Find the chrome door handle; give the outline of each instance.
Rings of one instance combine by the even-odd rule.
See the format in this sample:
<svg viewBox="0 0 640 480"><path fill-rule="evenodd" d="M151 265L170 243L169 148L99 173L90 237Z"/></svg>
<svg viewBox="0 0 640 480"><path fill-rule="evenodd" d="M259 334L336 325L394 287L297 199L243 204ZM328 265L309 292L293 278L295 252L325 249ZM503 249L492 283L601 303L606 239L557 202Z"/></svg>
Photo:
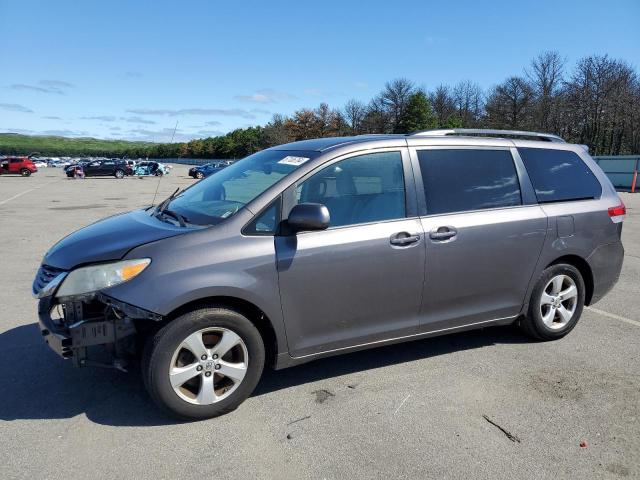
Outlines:
<svg viewBox="0 0 640 480"><path fill-rule="evenodd" d="M390 237L390 244L398 246L406 246L418 242L420 239L420 234L411 234L407 232L400 232L395 234Z"/></svg>
<svg viewBox="0 0 640 480"><path fill-rule="evenodd" d="M458 232L455 228L443 226L436 229L431 230L429 234L430 238L434 240L441 241L450 239L455 236L456 236Z"/></svg>

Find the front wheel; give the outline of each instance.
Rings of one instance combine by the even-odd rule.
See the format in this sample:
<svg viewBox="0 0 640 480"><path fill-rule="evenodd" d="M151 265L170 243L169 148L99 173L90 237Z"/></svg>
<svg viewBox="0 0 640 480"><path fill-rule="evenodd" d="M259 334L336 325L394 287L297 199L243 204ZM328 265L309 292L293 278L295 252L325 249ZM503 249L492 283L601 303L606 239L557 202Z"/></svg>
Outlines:
<svg viewBox="0 0 640 480"><path fill-rule="evenodd" d="M31 175L31 171L28 169L25 168L21 169L21 175L24 177L29 177Z"/></svg>
<svg viewBox="0 0 640 480"><path fill-rule="evenodd" d="M574 328L580 317L584 306L585 296L585 285L581 274L574 266L567 264L557 264L549 267L543 271L532 292L527 315L521 322L521 326L526 333L540 340L552 340L562 338Z"/></svg>
<svg viewBox="0 0 640 480"><path fill-rule="evenodd" d="M242 314L225 308L211 307L190 312L174 320L148 340L142 364L143 379L148 392L155 403L175 416L188 419L203 419L218 416L234 410L252 393L260 378L264 366L265 356L264 344L256 327Z"/></svg>
<svg viewBox="0 0 640 480"><path fill-rule="evenodd" d="M204 173L200 172L198 172L195 174L195 178L199 180L204 178Z"/></svg>
<svg viewBox="0 0 640 480"><path fill-rule="evenodd" d="M115 178L119 179L123 179L125 175L125 172L122 170L118 170L120 169L116 170L114 174Z"/></svg>
<svg viewBox="0 0 640 480"><path fill-rule="evenodd" d="M161 171L156 171L155 176L161 177L162 175L163 177L163 172Z"/></svg>

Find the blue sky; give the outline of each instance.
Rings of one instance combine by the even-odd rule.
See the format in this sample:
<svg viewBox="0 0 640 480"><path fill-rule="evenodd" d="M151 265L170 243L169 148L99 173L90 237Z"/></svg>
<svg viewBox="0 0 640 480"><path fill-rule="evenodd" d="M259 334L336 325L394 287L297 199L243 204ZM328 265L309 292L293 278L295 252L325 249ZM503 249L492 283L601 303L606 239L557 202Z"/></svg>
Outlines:
<svg viewBox="0 0 640 480"><path fill-rule="evenodd" d="M176 140L215 135L240 127L266 123L274 112L289 113L303 106L313 107L324 101L337 108L353 97L367 101L390 79L404 76L429 89L443 83L452 84L468 78L487 88L524 69L535 55L545 50L558 50L572 66L578 58L591 54L608 54L640 68L640 0L578 1L406 1L400 2L327 0L311 2L193 0L189 1L58 1L0 0L0 131L169 141L177 120Z"/></svg>

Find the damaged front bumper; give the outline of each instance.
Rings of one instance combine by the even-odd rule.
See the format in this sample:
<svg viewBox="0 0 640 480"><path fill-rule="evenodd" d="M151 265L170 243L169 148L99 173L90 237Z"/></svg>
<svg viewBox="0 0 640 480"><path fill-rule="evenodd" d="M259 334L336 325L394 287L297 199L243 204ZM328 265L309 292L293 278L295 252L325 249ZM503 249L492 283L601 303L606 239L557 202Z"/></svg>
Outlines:
<svg viewBox="0 0 640 480"><path fill-rule="evenodd" d="M136 353L136 344L135 340L141 321L148 320L155 322L162 320L162 316L119 301L99 292L74 298L59 299L54 295L61 281L56 277L35 295L39 297L38 312L40 330L45 341L53 351L63 358L71 360L76 367L91 366L113 367L124 370L129 357Z"/></svg>

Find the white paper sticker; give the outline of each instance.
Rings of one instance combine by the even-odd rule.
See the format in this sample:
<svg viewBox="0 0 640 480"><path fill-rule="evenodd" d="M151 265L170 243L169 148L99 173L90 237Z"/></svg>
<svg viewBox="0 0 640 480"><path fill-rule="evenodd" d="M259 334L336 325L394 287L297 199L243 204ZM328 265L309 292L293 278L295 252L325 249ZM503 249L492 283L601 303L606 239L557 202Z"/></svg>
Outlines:
<svg viewBox="0 0 640 480"><path fill-rule="evenodd" d="M303 164L309 160L309 158L305 157L291 156L287 156L277 162L280 164L296 166L299 166Z"/></svg>

